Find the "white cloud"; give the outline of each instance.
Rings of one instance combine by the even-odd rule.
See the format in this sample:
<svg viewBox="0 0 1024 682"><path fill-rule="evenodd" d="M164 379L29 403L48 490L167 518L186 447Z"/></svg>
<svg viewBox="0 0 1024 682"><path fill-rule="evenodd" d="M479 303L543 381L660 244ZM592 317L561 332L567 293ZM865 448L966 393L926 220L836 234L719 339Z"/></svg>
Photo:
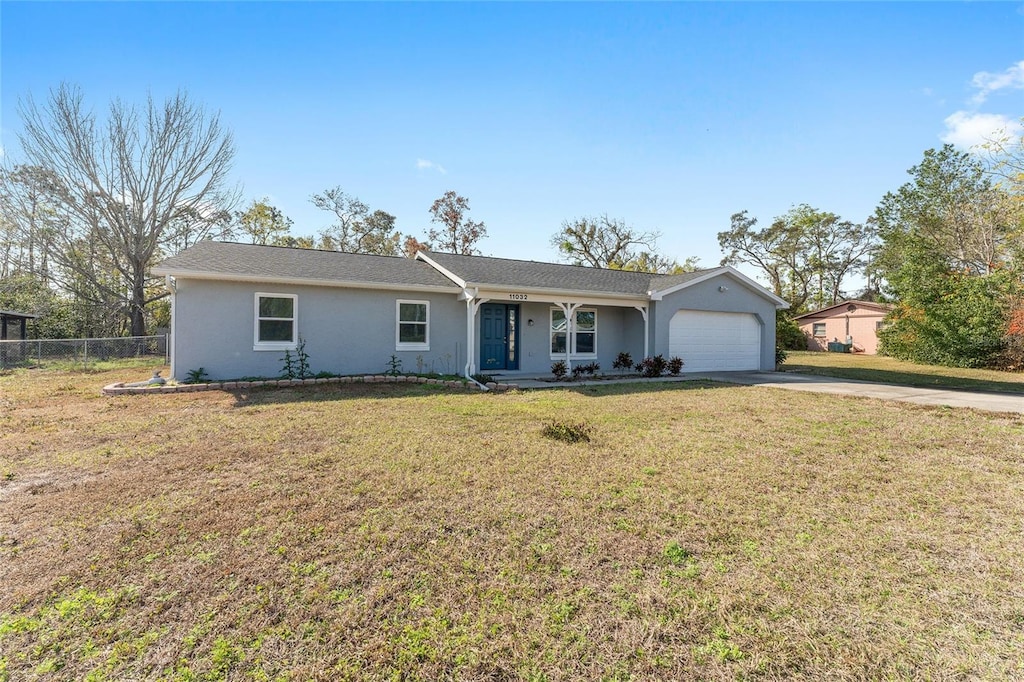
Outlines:
<svg viewBox="0 0 1024 682"><path fill-rule="evenodd" d="M418 170L434 170L443 175L447 173L444 167L431 161L423 159L417 159L416 166Z"/></svg>
<svg viewBox="0 0 1024 682"><path fill-rule="evenodd" d="M978 72L974 75L971 85L979 90L972 99L972 104L979 105L985 102L991 93L1005 89L1024 89L1024 59L1013 65L1001 73Z"/></svg>
<svg viewBox="0 0 1024 682"><path fill-rule="evenodd" d="M979 145L1001 133L1016 137L1024 135L1024 126L1018 121L1013 120L1006 116L998 114L975 113L964 111L958 111L945 119L946 131L940 138L943 142L965 149Z"/></svg>

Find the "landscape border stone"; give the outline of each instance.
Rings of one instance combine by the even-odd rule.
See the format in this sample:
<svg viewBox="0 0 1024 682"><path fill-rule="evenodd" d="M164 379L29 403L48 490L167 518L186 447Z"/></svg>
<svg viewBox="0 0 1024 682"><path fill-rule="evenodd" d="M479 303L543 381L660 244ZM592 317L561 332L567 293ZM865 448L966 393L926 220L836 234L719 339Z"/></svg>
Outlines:
<svg viewBox="0 0 1024 682"><path fill-rule="evenodd" d="M416 376L357 375L353 376L301 379L208 382L207 383L135 386L129 386L124 382L113 383L103 387L101 393L108 396L129 395L142 395L184 393L220 390L229 391L266 387L291 387L337 383L411 383L428 384L470 390L484 390L475 383ZM485 388L499 392L519 389L518 384L503 384L488 382Z"/></svg>

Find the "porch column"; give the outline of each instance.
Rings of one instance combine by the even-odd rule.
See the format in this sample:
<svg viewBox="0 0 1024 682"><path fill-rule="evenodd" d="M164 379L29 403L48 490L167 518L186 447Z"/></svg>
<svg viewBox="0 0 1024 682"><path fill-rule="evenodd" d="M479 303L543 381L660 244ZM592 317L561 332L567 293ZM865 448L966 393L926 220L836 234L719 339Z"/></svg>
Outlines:
<svg viewBox="0 0 1024 682"><path fill-rule="evenodd" d="M475 298L475 292L471 295L467 292L467 360L465 367L465 377L468 378L477 373L475 345L475 319L480 306L489 300L485 298L479 299Z"/></svg>
<svg viewBox="0 0 1024 682"><path fill-rule="evenodd" d="M581 303L556 303L566 316L566 327L565 360L567 373L571 376L571 355L574 326L575 311L580 307Z"/></svg>
<svg viewBox="0 0 1024 682"><path fill-rule="evenodd" d="M647 306L636 305L635 307L642 315L644 322L644 358L645 358L650 356L649 347L649 311Z"/></svg>

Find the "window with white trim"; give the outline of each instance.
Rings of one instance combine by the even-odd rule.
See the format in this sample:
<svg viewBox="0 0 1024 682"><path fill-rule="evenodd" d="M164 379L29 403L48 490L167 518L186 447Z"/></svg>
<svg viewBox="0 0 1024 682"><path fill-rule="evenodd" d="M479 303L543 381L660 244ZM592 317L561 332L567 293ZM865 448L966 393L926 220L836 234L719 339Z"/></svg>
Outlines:
<svg viewBox="0 0 1024 682"><path fill-rule="evenodd" d="M570 345L570 354L574 357L596 357L597 310L588 308L577 309L574 313L574 326L571 338L569 338L564 310L552 307L550 321L550 351L552 357L565 356L567 341Z"/></svg>
<svg viewBox="0 0 1024 682"><path fill-rule="evenodd" d="M297 296L290 294L262 293L256 292L254 304L254 350L292 350L296 348L297 340Z"/></svg>
<svg viewBox="0 0 1024 682"><path fill-rule="evenodd" d="M826 330L826 323L823 322L819 323L813 323L812 329L813 331L813 336L816 338L825 338L827 333Z"/></svg>
<svg viewBox="0 0 1024 682"><path fill-rule="evenodd" d="M429 350L429 301L401 300L396 300L396 350Z"/></svg>

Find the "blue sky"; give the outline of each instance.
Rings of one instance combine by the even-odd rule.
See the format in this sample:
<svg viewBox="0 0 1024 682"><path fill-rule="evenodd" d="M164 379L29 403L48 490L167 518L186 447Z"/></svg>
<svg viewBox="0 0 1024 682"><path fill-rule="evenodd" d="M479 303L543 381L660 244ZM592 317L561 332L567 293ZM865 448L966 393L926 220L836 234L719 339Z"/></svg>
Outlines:
<svg viewBox="0 0 1024 682"><path fill-rule="evenodd" d="M423 238L431 202L451 188L470 199L472 218L485 221L490 235L479 247L488 255L544 260L558 258L548 241L564 220L607 213L640 229L661 231L660 250L680 260L694 255L707 267L722 259L716 237L736 211L746 210L763 224L801 202L861 223L887 191L897 189L925 150L951 140L967 146L983 131L1024 116L1024 6L1020 3L506 3L164 2L4 2L0 8L0 142L8 161L18 161L18 100L30 93L39 101L62 80L80 85L100 113L112 97L142 103L149 92L159 99L180 88L221 116L236 138L235 174L246 202L266 195L294 221L294 234L311 234L330 223L330 216L309 204L309 195L335 186L397 216L400 230Z"/></svg>

